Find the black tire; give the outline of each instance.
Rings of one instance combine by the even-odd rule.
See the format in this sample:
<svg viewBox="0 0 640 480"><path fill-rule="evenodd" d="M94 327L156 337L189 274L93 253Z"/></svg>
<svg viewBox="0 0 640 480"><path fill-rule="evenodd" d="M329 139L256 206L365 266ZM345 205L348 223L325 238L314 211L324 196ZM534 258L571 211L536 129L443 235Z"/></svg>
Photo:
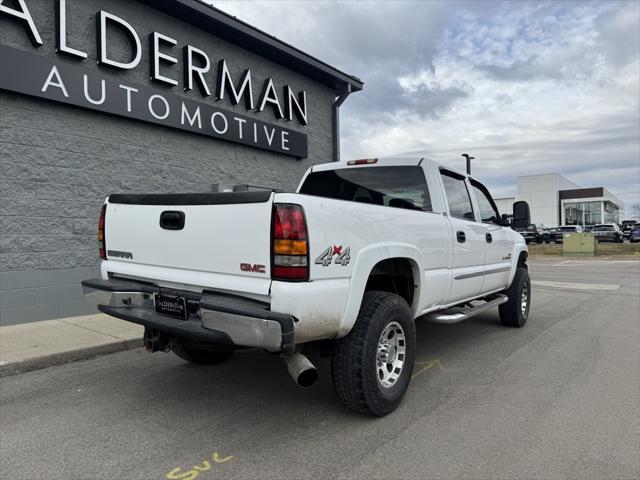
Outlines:
<svg viewBox="0 0 640 480"><path fill-rule="evenodd" d="M531 284L527 267L519 266L516 271L515 277L510 287L504 293L508 296L509 300L499 306L499 314L502 325L512 327L522 328L527 320L531 303ZM526 306L524 312L522 308L523 294L526 290L527 298Z"/></svg>
<svg viewBox="0 0 640 480"><path fill-rule="evenodd" d="M179 357L191 363L202 365L211 365L223 362L232 356L234 350L203 350L186 347L181 342L176 342L173 347L173 352Z"/></svg>
<svg viewBox="0 0 640 480"><path fill-rule="evenodd" d="M400 403L408 387L414 366L416 349L416 339L415 328L410 307L404 299L392 293L377 291L367 291L364 296L358 317L353 328L348 335L336 341L331 363L332 378L335 391L338 397L347 408L360 413L377 416L383 416L393 411ZM384 367L378 364L378 352L382 333L394 323L400 325L401 333L396 336L396 341L404 343L405 349L404 354L398 354L394 349L392 357L403 361L399 375L389 386L383 386L379 376ZM389 374L394 375L393 370L388 370ZM404 341L399 340L404 333Z"/></svg>

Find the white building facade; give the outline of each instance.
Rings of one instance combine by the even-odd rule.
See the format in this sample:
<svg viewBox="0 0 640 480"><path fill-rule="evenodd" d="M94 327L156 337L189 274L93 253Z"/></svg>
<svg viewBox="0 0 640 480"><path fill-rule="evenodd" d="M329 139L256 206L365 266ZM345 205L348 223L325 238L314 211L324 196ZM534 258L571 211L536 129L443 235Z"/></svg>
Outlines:
<svg viewBox="0 0 640 480"><path fill-rule="evenodd" d="M547 227L556 227L562 225L576 225L589 226L601 223L620 223L625 204L603 187L583 188L559 174L555 173L523 176L517 177L517 192L515 196L501 197L495 199L498 208L501 213L511 214L514 201L526 201L530 207L532 223L541 224Z"/></svg>

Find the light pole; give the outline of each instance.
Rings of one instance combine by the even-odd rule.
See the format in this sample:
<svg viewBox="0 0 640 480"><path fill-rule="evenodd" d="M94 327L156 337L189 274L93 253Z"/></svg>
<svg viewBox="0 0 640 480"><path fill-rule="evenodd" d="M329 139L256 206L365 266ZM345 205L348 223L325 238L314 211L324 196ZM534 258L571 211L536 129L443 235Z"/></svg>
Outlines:
<svg viewBox="0 0 640 480"><path fill-rule="evenodd" d="M470 175L471 173L471 160L474 159L475 159L475 157L468 155L470 154L464 153L460 156L463 156L466 160L466 173Z"/></svg>

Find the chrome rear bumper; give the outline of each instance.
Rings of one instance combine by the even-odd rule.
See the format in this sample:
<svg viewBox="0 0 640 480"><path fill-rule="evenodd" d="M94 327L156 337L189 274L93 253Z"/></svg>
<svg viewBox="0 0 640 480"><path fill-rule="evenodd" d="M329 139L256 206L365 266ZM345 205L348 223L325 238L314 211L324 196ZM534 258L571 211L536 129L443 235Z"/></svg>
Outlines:
<svg viewBox="0 0 640 480"><path fill-rule="evenodd" d="M268 304L240 297L207 292L199 293L167 289L150 284L128 280L114 279L91 279L82 282L85 298L102 312L118 318L162 331L179 338L214 343L229 344L237 346L263 348L273 352L294 353L293 316L270 311ZM184 297L187 304L188 316L186 320L156 313L155 308L155 294L163 293Z"/></svg>

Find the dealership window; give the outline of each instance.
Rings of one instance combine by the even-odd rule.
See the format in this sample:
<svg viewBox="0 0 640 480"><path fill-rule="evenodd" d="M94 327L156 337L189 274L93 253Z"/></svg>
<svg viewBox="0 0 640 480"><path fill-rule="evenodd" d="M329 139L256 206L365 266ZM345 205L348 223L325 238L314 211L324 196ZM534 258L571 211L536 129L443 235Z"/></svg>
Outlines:
<svg viewBox="0 0 640 480"><path fill-rule="evenodd" d="M609 202L604 202L604 223L619 223L619 211L618 207L613 204Z"/></svg>
<svg viewBox="0 0 640 480"><path fill-rule="evenodd" d="M584 221L583 216L582 204L578 203L566 203L564 207L565 211L565 225L582 225Z"/></svg>
<svg viewBox="0 0 640 480"><path fill-rule="evenodd" d="M573 202L564 204L565 222L566 225L574 225L591 226L597 224L602 223L602 202ZM607 223L615 223L611 221Z"/></svg>
<svg viewBox="0 0 640 480"><path fill-rule="evenodd" d="M588 202L584 204L584 224L582 225L591 226L602 222L601 202Z"/></svg>

